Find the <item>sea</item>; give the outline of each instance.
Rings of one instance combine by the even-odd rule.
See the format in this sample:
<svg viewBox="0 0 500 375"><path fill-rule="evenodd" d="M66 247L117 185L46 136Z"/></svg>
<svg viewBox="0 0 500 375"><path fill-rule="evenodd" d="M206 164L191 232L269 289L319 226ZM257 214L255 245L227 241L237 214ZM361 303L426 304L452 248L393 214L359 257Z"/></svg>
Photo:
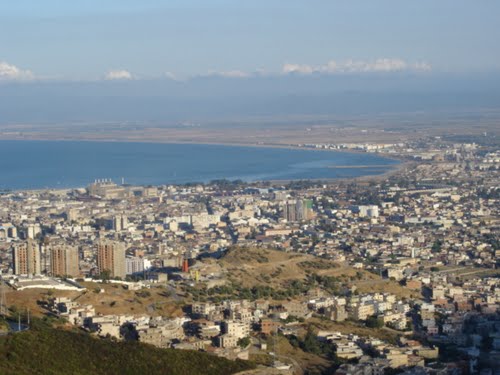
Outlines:
<svg viewBox="0 0 500 375"><path fill-rule="evenodd" d="M400 162L374 154L327 151L308 149L278 148L196 144L178 144L127 142L57 141L22 141L0 141L0 190L9 190L83 187L97 179L111 179L115 182L136 185L149 185L180 184L194 182L208 182L219 179L238 180L249 182L265 180L290 180L347 178L382 174L393 168Z"/></svg>

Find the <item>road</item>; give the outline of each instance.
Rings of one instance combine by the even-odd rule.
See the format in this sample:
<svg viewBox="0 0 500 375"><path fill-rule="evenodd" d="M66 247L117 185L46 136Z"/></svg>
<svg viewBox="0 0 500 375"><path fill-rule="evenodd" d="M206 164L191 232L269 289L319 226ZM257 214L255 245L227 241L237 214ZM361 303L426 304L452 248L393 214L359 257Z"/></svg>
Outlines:
<svg viewBox="0 0 500 375"><path fill-rule="evenodd" d="M298 375L303 375L304 373L304 371L300 365L294 358L278 354L274 356L278 358L279 359L283 359L293 364L293 369L295 374Z"/></svg>
<svg viewBox="0 0 500 375"><path fill-rule="evenodd" d="M302 375L304 374L304 370L301 366L298 361L291 357L278 354L275 353L271 354L269 352L260 350L258 347L259 342L256 338L252 338L252 343L250 349L250 353L255 354L261 354L264 352L266 352L266 354L270 354L272 357L276 357L278 360L282 360L282 362L289 364L291 363L293 366L293 370L295 375Z"/></svg>

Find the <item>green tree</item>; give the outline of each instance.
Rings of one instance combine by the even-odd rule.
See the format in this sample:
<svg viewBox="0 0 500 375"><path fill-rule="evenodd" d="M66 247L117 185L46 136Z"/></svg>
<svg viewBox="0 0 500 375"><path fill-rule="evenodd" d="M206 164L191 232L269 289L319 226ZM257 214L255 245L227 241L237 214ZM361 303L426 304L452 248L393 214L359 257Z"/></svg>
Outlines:
<svg viewBox="0 0 500 375"><path fill-rule="evenodd" d="M367 318L366 322L366 326L370 328L382 328L384 325L384 323L383 319L379 318L378 317L374 315Z"/></svg>
<svg viewBox="0 0 500 375"><path fill-rule="evenodd" d="M250 346L251 341L250 337L245 337L240 339L239 339L237 344L242 348L246 348L249 344Z"/></svg>
<svg viewBox="0 0 500 375"><path fill-rule="evenodd" d="M111 274L110 270L106 269L100 273L100 277L103 282L108 282L111 278Z"/></svg>
<svg viewBox="0 0 500 375"><path fill-rule="evenodd" d="M310 327L306 335L300 345L302 349L306 352L312 353L317 355L321 355L323 353L322 352L317 336L313 331L311 327Z"/></svg>
<svg viewBox="0 0 500 375"><path fill-rule="evenodd" d="M431 250L432 253L439 253L441 251L442 247L442 242L440 240L436 240L433 244Z"/></svg>

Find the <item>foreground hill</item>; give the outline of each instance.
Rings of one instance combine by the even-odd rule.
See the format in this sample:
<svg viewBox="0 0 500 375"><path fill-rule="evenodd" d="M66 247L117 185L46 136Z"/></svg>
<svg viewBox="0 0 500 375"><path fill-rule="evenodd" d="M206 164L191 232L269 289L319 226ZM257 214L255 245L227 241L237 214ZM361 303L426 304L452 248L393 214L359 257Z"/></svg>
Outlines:
<svg viewBox="0 0 500 375"><path fill-rule="evenodd" d="M0 374L9 375L22 375L41 374L62 375L71 374L75 375L154 374L182 375L189 374L218 375L231 374L254 368L253 363L242 361L231 361L204 353L171 349L160 349L147 345L128 342L115 342L98 339L84 333L53 328L41 321L35 320L31 330L0 337Z"/></svg>

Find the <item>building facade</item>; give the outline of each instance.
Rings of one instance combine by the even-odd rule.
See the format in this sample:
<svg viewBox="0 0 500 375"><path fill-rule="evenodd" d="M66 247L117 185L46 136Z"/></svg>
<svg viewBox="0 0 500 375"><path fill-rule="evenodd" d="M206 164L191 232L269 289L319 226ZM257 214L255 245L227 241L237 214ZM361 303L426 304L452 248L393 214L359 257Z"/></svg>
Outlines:
<svg viewBox="0 0 500 375"><path fill-rule="evenodd" d="M40 250L39 245L36 241L29 239L27 241L15 244L12 249L13 249L13 268L14 274L19 275L38 275L41 273L41 269Z"/></svg>
<svg viewBox="0 0 500 375"><path fill-rule="evenodd" d="M97 246L97 265L99 274L101 274L105 271L109 271L111 277L116 277L125 278L126 274L125 259L125 248L124 244L114 241L104 240L106 241L100 241Z"/></svg>
<svg viewBox="0 0 500 375"><path fill-rule="evenodd" d="M63 245L54 245L49 248L50 256L50 271L53 276L68 276L75 277L79 275L79 269L78 248L73 246Z"/></svg>

